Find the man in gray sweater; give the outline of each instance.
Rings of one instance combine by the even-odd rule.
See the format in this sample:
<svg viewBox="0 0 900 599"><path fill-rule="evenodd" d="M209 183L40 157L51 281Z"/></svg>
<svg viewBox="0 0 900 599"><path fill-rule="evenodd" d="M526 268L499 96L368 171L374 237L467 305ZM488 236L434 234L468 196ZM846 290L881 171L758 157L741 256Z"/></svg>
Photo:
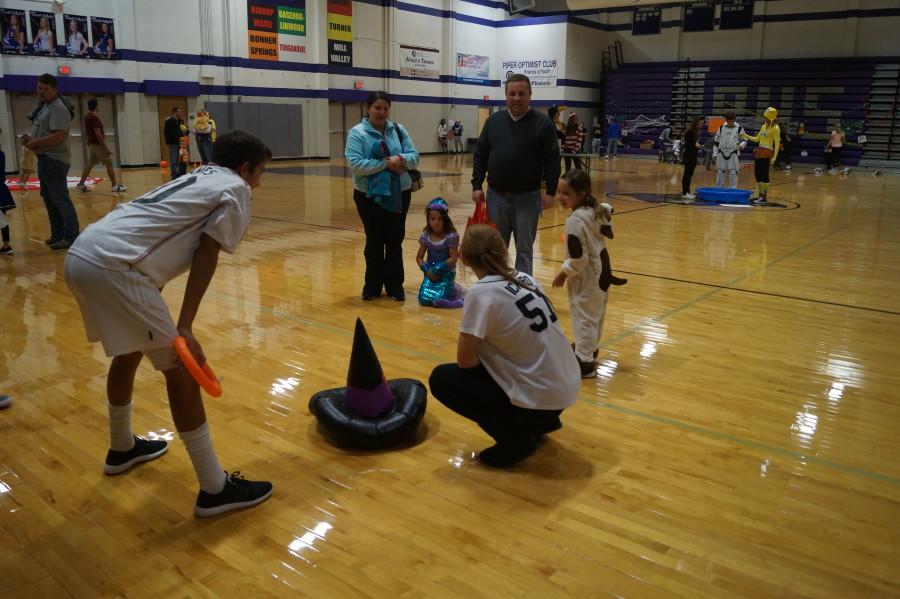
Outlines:
<svg viewBox="0 0 900 599"><path fill-rule="evenodd" d="M548 117L529 106L532 93L529 79L525 75L513 74L505 84L507 110L492 114L485 123L476 147L472 180L473 190L472 197L475 202L486 201L482 187L486 176L488 181L487 204L489 218L497 224L497 229L508 246L512 234L515 234L516 254L515 269L532 275L533 250L541 209L553 206L560 170L559 146L554 126ZM540 187L542 179L546 182L546 191L542 199Z"/></svg>

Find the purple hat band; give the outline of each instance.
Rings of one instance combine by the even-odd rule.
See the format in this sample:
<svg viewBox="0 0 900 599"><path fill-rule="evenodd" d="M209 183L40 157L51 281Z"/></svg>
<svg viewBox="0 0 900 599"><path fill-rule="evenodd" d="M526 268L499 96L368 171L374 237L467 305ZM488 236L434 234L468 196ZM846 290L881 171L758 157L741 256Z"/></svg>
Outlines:
<svg viewBox="0 0 900 599"><path fill-rule="evenodd" d="M431 201L428 205L427 210L436 210L444 212L449 212L449 207L446 201L442 198L438 198Z"/></svg>

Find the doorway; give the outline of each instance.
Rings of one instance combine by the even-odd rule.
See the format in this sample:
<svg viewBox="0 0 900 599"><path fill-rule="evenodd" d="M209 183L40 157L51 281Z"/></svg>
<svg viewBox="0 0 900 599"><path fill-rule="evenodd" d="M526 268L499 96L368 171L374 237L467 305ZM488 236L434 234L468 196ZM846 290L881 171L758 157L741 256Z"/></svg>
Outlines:
<svg viewBox="0 0 900 599"><path fill-rule="evenodd" d="M175 107L181 107L186 122L187 120L187 101L185 97L159 96L158 101L159 141L160 139L160 160L169 161L168 148L165 142L164 131L165 120L172 115L172 112Z"/></svg>
<svg viewBox="0 0 900 599"><path fill-rule="evenodd" d="M113 159L117 164L119 151L117 140L116 116L116 95L73 94L65 96L73 105L75 112L69 131L71 158L70 170L79 174L87 159L86 136L82 130L85 115L87 111L87 102L92 98L98 98L98 108L97 113L103 124L108 146L113 153ZM38 99L36 94L16 93L9 96L12 112L14 132L17 138L31 133L32 123L28 118L37 104ZM21 165L21 145L16 143L17 165Z"/></svg>
<svg viewBox="0 0 900 599"><path fill-rule="evenodd" d="M344 156L346 142L350 129L361 121L365 113L365 107L364 103L346 102L329 102L329 145L330 149L329 156L333 158L339 158Z"/></svg>
<svg viewBox="0 0 900 599"><path fill-rule="evenodd" d="M492 113L493 111L492 107L488 106L481 106L478 110L478 116L477 131L475 136L476 138L480 137L481 132L485 123Z"/></svg>

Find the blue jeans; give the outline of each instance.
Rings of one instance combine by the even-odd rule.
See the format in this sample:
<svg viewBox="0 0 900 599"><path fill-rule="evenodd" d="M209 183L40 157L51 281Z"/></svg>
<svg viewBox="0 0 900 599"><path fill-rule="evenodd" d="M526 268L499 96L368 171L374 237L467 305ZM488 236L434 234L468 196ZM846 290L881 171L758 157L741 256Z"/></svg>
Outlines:
<svg viewBox="0 0 900 599"><path fill-rule="evenodd" d="M45 205L50 223L51 233L50 238L55 241L64 240L71 242L78 236L80 229L77 213L69 195L67 184L69 165L46 156L38 156L38 176L40 180L40 193Z"/></svg>
<svg viewBox="0 0 900 599"><path fill-rule="evenodd" d="M212 153L213 143L210 135L197 135L196 139L198 150L200 154L202 164L207 164L212 162Z"/></svg>
<svg viewBox="0 0 900 599"><path fill-rule="evenodd" d="M607 151L607 155L608 157L617 155L618 143L618 138L612 138L608 140Z"/></svg>
<svg viewBox="0 0 900 599"><path fill-rule="evenodd" d="M532 275L533 247L536 237L538 223L542 210L540 190L513 194L509 194L489 189L487 195L487 206L489 218L497 225L497 229L507 247L513 234L515 235L516 257L515 268L519 271Z"/></svg>
<svg viewBox="0 0 900 599"><path fill-rule="evenodd" d="M169 155L169 160L170 178L175 180L179 175L179 145L168 145Z"/></svg>

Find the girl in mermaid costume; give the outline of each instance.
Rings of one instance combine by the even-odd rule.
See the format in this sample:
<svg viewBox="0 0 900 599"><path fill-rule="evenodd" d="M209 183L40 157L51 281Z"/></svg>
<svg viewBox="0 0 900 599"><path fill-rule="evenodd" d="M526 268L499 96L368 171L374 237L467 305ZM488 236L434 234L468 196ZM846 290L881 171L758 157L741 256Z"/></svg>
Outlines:
<svg viewBox="0 0 900 599"><path fill-rule="evenodd" d="M418 294L419 303L424 306L432 306L440 308L462 308L464 289L455 282L457 261L459 256L459 236L449 216L447 202L442 198L435 198L426 207L426 225L419 240L420 246L416 260L424 275L424 279Z"/></svg>

